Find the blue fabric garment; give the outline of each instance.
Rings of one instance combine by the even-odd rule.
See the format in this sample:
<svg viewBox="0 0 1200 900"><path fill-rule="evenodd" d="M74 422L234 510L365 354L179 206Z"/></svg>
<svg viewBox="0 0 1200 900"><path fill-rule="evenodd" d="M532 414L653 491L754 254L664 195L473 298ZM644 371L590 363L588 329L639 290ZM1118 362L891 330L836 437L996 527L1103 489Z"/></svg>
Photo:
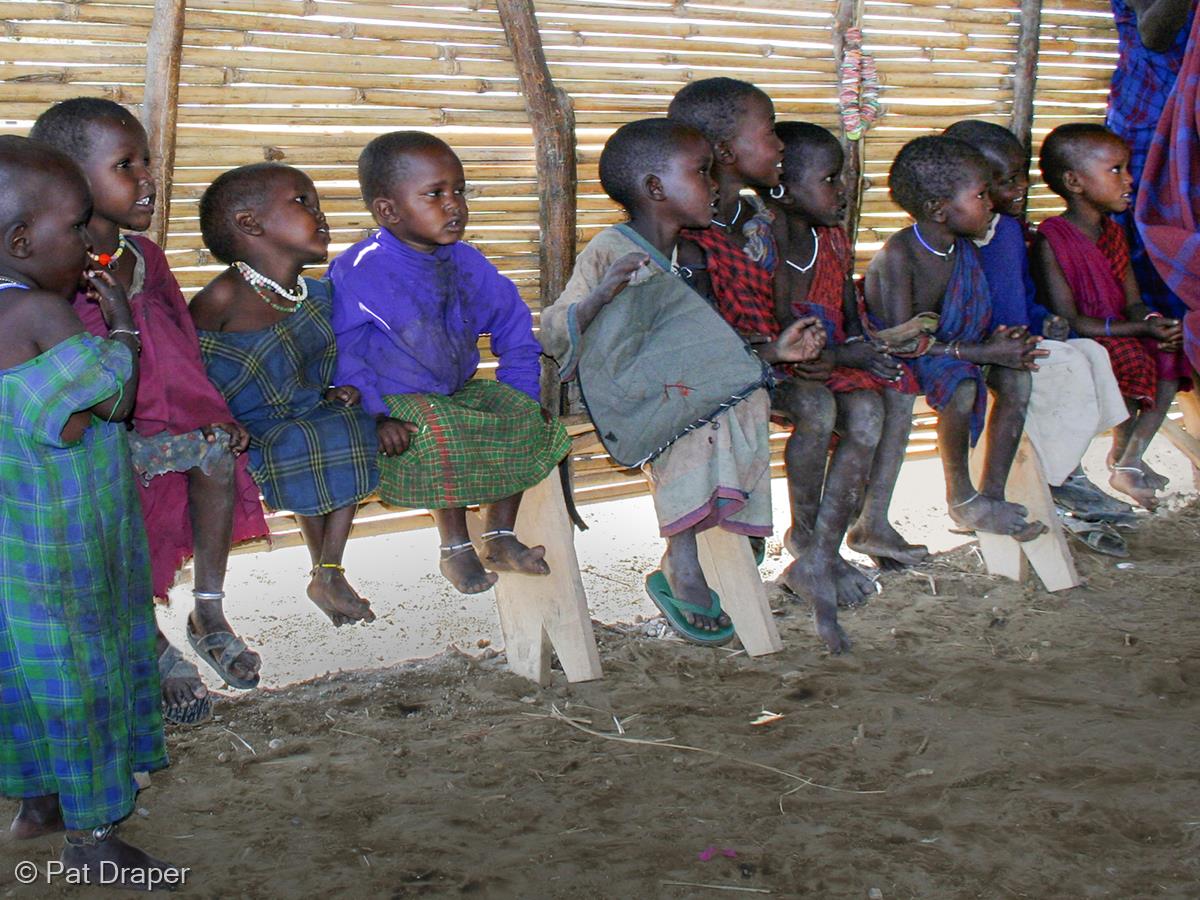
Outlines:
<svg viewBox="0 0 1200 900"><path fill-rule="evenodd" d="M939 310L940 318L935 337L940 344L960 341L965 344L981 343L990 330L991 308L987 281L980 263L975 244L961 237L955 245L956 261ZM931 356L926 355L913 360L914 374L931 407L939 411L948 404L959 384L966 379L974 380L976 388L975 402L970 421L970 440L973 447L984 428L987 400L986 386L979 366L947 355Z"/></svg>
<svg viewBox="0 0 1200 900"><path fill-rule="evenodd" d="M979 248L980 261L987 279L992 309L991 326L1028 327L1032 333L1041 335L1045 319L1050 313L1036 301L1036 289L1030 270L1023 230L1018 220L1011 216L1000 215L991 241Z"/></svg>
<svg viewBox="0 0 1200 900"><path fill-rule="evenodd" d="M338 346L337 383L354 385L362 393L362 405L370 414L388 414L384 395L421 393L454 394L476 373L481 358L476 345L481 334L490 334L492 352L499 358L498 380L538 400L541 349L532 332L532 316L513 283L505 277L475 248L460 242L425 253L412 248L382 228L367 239L350 247L334 261L328 272L334 288L333 324Z"/></svg>

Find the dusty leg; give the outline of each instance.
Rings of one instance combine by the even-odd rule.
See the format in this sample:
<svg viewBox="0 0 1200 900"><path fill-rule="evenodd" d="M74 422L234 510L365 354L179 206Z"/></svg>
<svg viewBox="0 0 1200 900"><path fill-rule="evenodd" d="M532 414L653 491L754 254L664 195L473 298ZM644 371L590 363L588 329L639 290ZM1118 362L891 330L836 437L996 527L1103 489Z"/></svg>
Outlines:
<svg viewBox="0 0 1200 900"><path fill-rule="evenodd" d="M367 600L361 597L346 580L341 562L356 508L354 503L320 516L296 516L313 560L313 568L306 595L328 616L335 626L359 621L374 622L375 616Z"/></svg>
<svg viewBox="0 0 1200 900"><path fill-rule="evenodd" d="M894 490L904 459L911 426L915 396L886 390L881 393L884 410L884 423L869 474L862 510L847 535L847 543L850 548L871 557L881 569L902 568L924 562L929 558L928 547L907 542L890 523L888 514Z"/></svg>
<svg viewBox="0 0 1200 900"><path fill-rule="evenodd" d="M975 530L1008 535L1029 540L1045 528L1038 523L1035 527L1024 520L1025 508L975 491L970 479L968 463L968 451L970 439L970 416L974 405L976 385L971 381L963 381L958 385L950 402L938 414L938 446L946 477L949 514L958 525ZM999 408L993 412L989 426L989 457L998 452L1000 460L1007 457L1009 467L1022 430L1024 405L1019 408L1020 417L1013 437L1011 422L993 432ZM1013 448L996 450L990 443L994 432L1000 441L1006 434L1012 437ZM989 468L995 478L998 471L1003 473L1000 490L1007 477L1008 465L1001 470L993 459L990 466L985 463L985 485ZM1011 416L1012 403L1007 408Z"/></svg>
<svg viewBox="0 0 1200 900"><path fill-rule="evenodd" d="M527 547L512 533L523 494L517 493L490 505L486 510L484 539L486 547L486 562L493 570L519 572L531 575L548 575L551 571L544 559L545 553L544 546Z"/></svg>
<svg viewBox="0 0 1200 900"><path fill-rule="evenodd" d="M1165 479L1156 473L1159 482L1152 481L1152 475L1146 472L1142 456L1164 419L1178 387L1175 380L1158 381L1155 402L1150 409L1142 410L1129 420L1128 433L1122 452L1115 462L1110 484L1113 488L1132 497L1138 504L1150 510L1157 508L1158 501L1155 495L1155 483L1165 484ZM1117 440L1114 436L1114 450Z"/></svg>
<svg viewBox="0 0 1200 900"><path fill-rule="evenodd" d="M44 796L25 798L20 801L18 811L10 827L10 834L13 840L27 840L65 830L57 793Z"/></svg>
<svg viewBox="0 0 1200 900"><path fill-rule="evenodd" d="M195 591L200 594L222 594L227 562L231 544L235 498L234 492L235 458L228 452L208 476L197 467L187 472L189 509L194 541ZM233 632L233 628L224 616L222 599L197 597L189 621L191 630L199 637L215 632ZM261 657L253 651L245 650L237 657L229 668L231 674L241 679L252 680L261 667Z"/></svg>
<svg viewBox="0 0 1200 900"><path fill-rule="evenodd" d="M463 507L432 510L441 541L440 571L459 592L466 594L480 593L490 588L499 579L496 574L485 569L470 539L466 523L466 511ZM513 515L515 521L515 509Z"/></svg>
<svg viewBox="0 0 1200 900"><path fill-rule="evenodd" d="M699 561L695 530L688 529L666 538L667 546L661 565L674 597L703 609L711 605L710 588L705 578ZM707 631L717 631L728 626L732 622L724 611L717 619L680 608L680 613L689 624Z"/></svg>
<svg viewBox="0 0 1200 900"><path fill-rule="evenodd" d="M818 382L805 380L785 382L777 388L772 399L774 410L790 419L793 429L785 447L784 454L792 519L788 549L794 555L806 553L812 542L822 491L829 445L836 419L836 407L831 392Z"/></svg>

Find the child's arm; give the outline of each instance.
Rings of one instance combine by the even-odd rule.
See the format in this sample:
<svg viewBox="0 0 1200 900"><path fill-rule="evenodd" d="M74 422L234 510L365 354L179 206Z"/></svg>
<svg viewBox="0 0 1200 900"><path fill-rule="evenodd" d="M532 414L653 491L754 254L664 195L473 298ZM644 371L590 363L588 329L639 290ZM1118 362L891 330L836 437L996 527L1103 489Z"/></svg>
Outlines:
<svg viewBox="0 0 1200 900"><path fill-rule="evenodd" d="M1122 281L1122 286L1126 299L1126 317L1132 322L1142 324L1146 330L1145 337L1158 341L1160 350L1164 352L1177 352L1182 349L1183 334L1182 325L1178 320L1165 317L1153 310L1144 303L1131 265L1125 269Z"/></svg>
<svg viewBox="0 0 1200 900"><path fill-rule="evenodd" d="M898 381L902 371L899 362L885 351L882 346L865 339L859 315L857 292L851 272L848 272L843 295L843 321L848 341L831 349L834 365L864 369L876 376L891 381Z"/></svg>
<svg viewBox="0 0 1200 900"><path fill-rule="evenodd" d="M493 269L488 277L493 281L491 293L497 299L484 330L490 333L490 347L498 361L497 380L523 393L540 402L541 346L533 335L531 314L514 283Z"/></svg>
<svg viewBox="0 0 1200 900"><path fill-rule="evenodd" d="M599 284L575 308L576 324L581 335L585 333L599 311L609 304L629 283L635 273L649 262L649 256L641 251L628 253L616 259L608 268Z"/></svg>
<svg viewBox="0 0 1200 900"><path fill-rule="evenodd" d="M110 421L123 421L133 412L139 380L138 356L141 350L141 344L124 290L107 271L84 272L89 297L98 303L105 322L109 329L109 338L123 344L131 351L133 358L131 375L126 381L123 390L92 407L92 411L98 416ZM71 314L77 325L81 324L72 309Z"/></svg>

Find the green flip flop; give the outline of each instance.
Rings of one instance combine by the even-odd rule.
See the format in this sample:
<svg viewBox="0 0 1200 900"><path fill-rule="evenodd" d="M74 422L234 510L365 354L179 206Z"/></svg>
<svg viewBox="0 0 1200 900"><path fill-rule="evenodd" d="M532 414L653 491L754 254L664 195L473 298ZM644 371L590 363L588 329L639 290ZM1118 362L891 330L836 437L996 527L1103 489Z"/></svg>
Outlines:
<svg viewBox="0 0 1200 900"><path fill-rule="evenodd" d="M735 634L734 625L730 625L715 631L703 630L689 623L683 615L684 611L713 618L719 617L722 612L720 600L716 592L710 590L711 604L705 609L689 602L677 599L672 592L665 574L660 569L648 574L645 580L646 590L651 600L663 614L673 629L684 639L696 644L706 646L721 646L730 642Z"/></svg>

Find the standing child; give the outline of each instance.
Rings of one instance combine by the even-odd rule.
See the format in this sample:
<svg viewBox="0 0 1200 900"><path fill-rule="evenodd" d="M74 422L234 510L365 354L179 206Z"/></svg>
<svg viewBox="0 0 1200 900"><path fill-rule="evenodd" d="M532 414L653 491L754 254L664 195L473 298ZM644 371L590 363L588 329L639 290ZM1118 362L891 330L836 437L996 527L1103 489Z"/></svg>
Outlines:
<svg viewBox="0 0 1200 900"><path fill-rule="evenodd" d="M363 200L381 228L367 239L348 248L329 268L334 294L333 326L338 340L338 379L360 391L365 412L412 435L402 455L381 462L380 494L386 504L431 509L441 535L441 572L463 594L485 591L497 580L496 570L548 575L543 546L526 547L513 532L523 492L543 480L567 454L571 445L563 427L539 405L540 348L532 332L531 314L516 289L479 251L461 241L468 219L463 166L451 148L438 138L422 132L392 132L372 140L359 156L358 171ZM487 505L483 540L487 553L481 562L466 529L466 505ZM485 332L499 361L496 382L474 378L480 359L477 343Z"/></svg>
<svg viewBox="0 0 1200 900"><path fill-rule="evenodd" d="M935 340L912 366L930 405L938 412L938 445L946 476L949 514L958 525L978 531L1010 535L1020 541L1031 540L1045 531L1045 524L1025 521L1026 508L1004 501L1006 481L1021 437L1030 387L1030 371L1036 369L1036 359L1045 354L1024 328L990 328L991 306L987 283L972 238L983 236L990 224L993 210L988 195L990 175L985 159L966 143L945 137L922 137L909 142L899 152L888 175L892 199L916 221L892 236L872 261L866 276L866 299L870 313L890 326L899 325L919 312L939 313ZM988 389L996 396L988 422L987 449L980 488L972 486L967 451L983 431Z"/></svg>
<svg viewBox="0 0 1200 900"><path fill-rule="evenodd" d="M839 436L828 467L787 472L793 495L819 497L815 519L793 524L792 544L803 549L792 569L807 574L810 592L834 590L833 583L822 584L844 537L852 549L870 556L880 565L915 565L927 559L927 548L906 542L888 522L887 512L906 449L917 385L911 371L862 333L850 245L841 224L847 204L842 177L843 151L835 135L816 124L786 121L775 128L785 147L781 184L767 195L776 215L776 235L780 260L775 273L776 314L785 324L800 315L815 314L821 319L829 336L823 355L832 369L825 383L836 403L836 423L831 431ZM847 536L847 528L855 515L859 519Z"/></svg>
<svg viewBox="0 0 1200 900"><path fill-rule="evenodd" d="M708 585L698 559L696 534L713 527L753 537L771 534L767 376L763 365L687 280L693 273L675 263L682 228L706 228L716 194L710 172L713 152L703 134L670 119L647 119L623 125L606 143L600 159L600 181L606 192L629 213L629 222L600 231L580 254L564 294L543 312L541 338L547 352L558 359L564 381L579 376L591 414L608 411L610 419L597 425L611 451L629 465L645 460L661 533L668 543L661 567L669 590L656 586L657 574L647 580L650 595L680 635L699 644L721 644L733 638L733 627ZM759 347L764 362L812 358L820 349L823 334L806 318L784 331L778 341Z"/></svg>
<svg viewBox="0 0 1200 900"><path fill-rule="evenodd" d="M989 195L995 212L986 236L976 239L992 302L992 324L1025 328L1044 337L1041 348L1048 353L1032 376L1031 393L1024 428L1038 454L1056 502L1085 518L1128 515L1132 508L1099 490L1087 477L1079 463L1094 437L1129 417L1105 349L1091 339L1070 338L1070 324L1062 316L1050 314L1037 300L1022 225L1028 180L1028 154L1012 132L999 125L981 120L961 120L946 130L945 135L968 143L982 154L990 169Z"/></svg>
<svg viewBox="0 0 1200 900"><path fill-rule="evenodd" d="M131 813L137 792L134 773L166 766L154 647L154 614L150 603L148 554L121 421L130 413L137 389L139 340L124 292L108 273L91 271L85 278L111 332L107 340L86 333L69 304L88 262L87 222L92 205L85 178L69 158L46 145L14 136L0 136L0 327L6 338L0 346L0 795L21 800L11 831L20 840L68 829L62 860L75 875L96 884L102 860L160 877L167 867L113 835L113 824Z"/></svg>
<svg viewBox="0 0 1200 900"><path fill-rule="evenodd" d="M231 170L218 177L205 191L200 202L200 226L205 243L216 258L231 265L196 296L190 305L208 375L250 434L249 467L269 506L294 512L313 562L306 594L336 625L375 619L369 605L346 581L342 559L358 501L374 490L378 480L377 449L397 453L405 436L395 423L379 426L359 407L356 389L334 385L336 349L329 320L331 303L327 282L301 278L303 268L325 260L330 236L313 183L302 171L280 164L260 163Z"/></svg>
<svg viewBox="0 0 1200 900"><path fill-rule="evenodd" d="M1041 223L1034 251L1035 271L1044 297L1053 311L1067 320L1078 335L1094 338L1106 349L1130 416L1114 430L1108 462L1112 472L1109 484L1149 510L1157 507L1156 492L1166 486L1168 480L1150 468L1141 457L1164 419L1177 390L1190 386L1190 370L1181 352L1182 334L1180 323L1145 307L1131 268L1125 234L1110 214L1125 211L1132 199L1128 149L1124 141L1100 125L1073 123L1054 128L1041 147L1041 170L1047 185L1067 202L1067 213Z"/></svg>
<svg viewBox="0 0 1200 900"><path fill-rule="evenodd" d="M30 134L74 158L89 180L94 206L88 229L92 242L91 265L107 270L126 291L142 343L138 392L132 413L129 440L150 547L154 596L165 600L183 561L194 555L194 607L187 621L187 636L197 653L230 685L243 689L257 686L261 659L234 634L222 611L224 575L231 542L251 539L268 533L257 491L240 454L249 439L205 374L196 334L186 303L161 249L144 235L126 236L121 230L142 231L150 226L155 194L146 133L132 113L116 103L96 98L77 98L57 104L39 116ZM166 717L173 722L193 722L205 717L210 703L196 667L182 657L159 630L157 638ZM74 298L75 311L91 333L105 337L109 332L97 304L81 291Z"/></svg>

